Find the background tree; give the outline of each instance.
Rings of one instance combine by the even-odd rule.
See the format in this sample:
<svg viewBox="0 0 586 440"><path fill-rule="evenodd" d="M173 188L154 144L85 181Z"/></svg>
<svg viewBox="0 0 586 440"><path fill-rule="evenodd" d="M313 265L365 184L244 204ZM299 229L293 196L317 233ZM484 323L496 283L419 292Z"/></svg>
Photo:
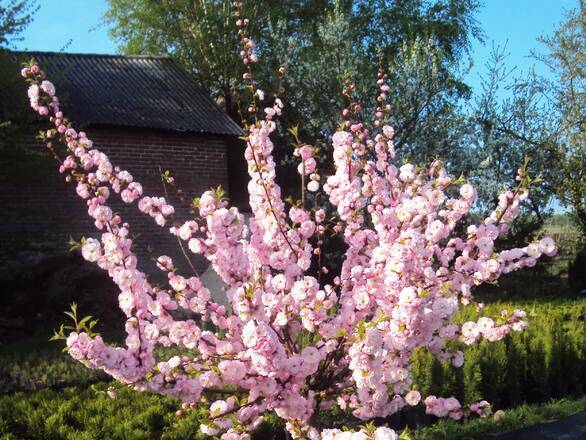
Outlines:
<svg viewBox="0 0 586 440"><path fill-rule="evenodd" d="M35 1L27 0L23 0L19 1L15 0L4 0L0 2L0 47L4 48L21 39L20 34L32 20L33 14L36 9Z"/></svg>
<svg viewBox="0 0 586 440"><path fill-rule="evenodd" d="M580 6L569 13L566 21L559 26L552 36L540 38L540 41L546 45L548 53L538 56L550 69L555 79L548 83L552 100L552 124L555 142L551 141L551 148L560 171L553 181L557 195L563 204L571 209L577 224L580 228L584 237L586 237L586 125L586 18L585 2L581 0Z"/></svg>
<svg viewBox="0 0 586 440"><path fill-rule="evenodd" d="M238 37L233 31L233 9L231 1L223 0L137 0L109 0L110 9L106 14L106 20L112 24L111 35L118 41L120 50L126 54L169 55L180 62L225 108L231 116L237 117L241 77ZM304 34L316 23L324 9L320 2L311 5L297 1L284 3L275 0L250 2L247 7L253 10L252 14L262 18L259 22L263 27L252 29L264 51L269 51L271 46L266 44L260 36L272 33L273 28L285 23L292 39L297 34Z"/></svg>
<svg viewBox="0 0 586 440"><path fill-rule="evenodd" d="M25 89L18 75L18 63L13 54L9 52L15 42L21 40L21 33L32 20L37 7L35 1L28 0L18 1L0 1L0 152L12 146L22 122L28 122L31 118L27 109L26 102L23 98Z"/></svg>
<svg viewBox="0 0 586 440"><path fill-rule="evenodd" d="M549 104L542 98L545 90L543 81L532 72L527 78L514 79L514 69L509 69L506 62L506 48L493 48L492 56L486 66L487 73L482 79L480 92L476 95L470 117L468 136L462 139L468 146L468 154L481 160L480 166L468 169L468 176L478 185L480 196L477 208L483 213L494 207L494 194L504 187L515 182L517 166L528 160L528 169L532 175L540 177L531 194L522 205L523 214L520 218L512 237L517 241L521 241L541 227L552 212L552 199L554 195L552 180L556 170L551 165L554 158L550 149L542 147L544 142L549 142L552 134L551 125L543 123L543 116L548 110Z"/></svg>
<svg viewBox="0 0 586 440"><path fill-rule="evenodd" d="M392 78L389 94L393 103L393 124L397 127L396 142L411 160L428 159L438 154L446 155L450 161L459 161L462 156L453 140L458 135L459 107L471 94L461 78L468 65L471 39L483 37L474 16L479 6L476 0L441 0L430 2L421 0L391 1L337 0L247 1L248 13L256 16L251 34L264 61L263 66L257 66L256 79L260 88L270 92L278 89L273 73L284 63L288 63L284 99L288 104L285 120L298 122L305 141L320 145L329 145L327 138L344 104L341 97L342 78L351 78L356 85L357 98L368 112L374 105L373 84L376 79L376 66L381 63ZM231 1L226 0L109 0L110 8L105 17L112 26L110 31L124 54L170 55L192 72L205 88L237 119L240 73L236 38L230 30Z"/></svg>
<svg viewBox="0 0 586 440"><path fill-rule="evenodd" d="M569 12L566 21L557 28L553 35L539 39L546 47L546 53L533 55L550 69L551 78L538 75L533 71L524 77L513 78L512 71L507 69L504 50L495 50L476 104L473 120L475 149L484 159L482 168L476 174L478 179L483 182L480 186L485 193L484 199L498 187L514 179L514 171L509 164L518 163L524 157L530 157L530 171L542 177L542 181L525 203L526 211L533 215L532 220L535 226L540 226L551 209L554 198L571 209L582 234L586 236L586 178L584 168L586 162L585 117L585 73L586 45L584 30L585 15L583 1L580 7Z"/></svg>

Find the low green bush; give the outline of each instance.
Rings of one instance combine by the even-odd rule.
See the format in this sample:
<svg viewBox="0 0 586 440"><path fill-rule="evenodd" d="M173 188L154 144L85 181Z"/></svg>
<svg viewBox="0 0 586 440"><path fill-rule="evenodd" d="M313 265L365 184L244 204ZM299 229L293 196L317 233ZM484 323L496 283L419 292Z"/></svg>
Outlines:
<svg viewBox="0 0 586 440"><path fill-rule="evenodd" d="M175 425L172 435L163 438L171 439L198 438L195 434L198 424L193 413L188 416L188 421L177 419L174 414L178 407L177 402L146 393L139 393L126 388L117 389L118 396L114 400L106 394L107 382L84 389L80 387L66 388L58 391L49 389L30 394L20 393L0 398L0 434L5 435L5 439L21 438L34 439L150 439L162 437L165 428ZM185 427L187 421L191 429L188 437Z"/></svg>
<svg viewBox="0 0 586 440"><path fill-rule="evenodd" d="M160 439L165 440L202 440L208 438L198 431L199 420L197 411L192 410L186 411L180 417L175 414L181 407L179 401L150 393L136 391L120 385L115 386L116 398L109 397L107 391L111 383L99 383L86 388L78 387L70 387L59 390L46 389L32 393L17 393L0 398L0 440L28 439L75 440L142 440ZM253 436L253 440L283 440L281 424L274 418L259 428Z"/></svg>
<svg viewBox="0 0 586 440"><path fill-rule="evenodd" d="M0 398L0 440L28 439L33 440L49 439L62 440L138 440L142 439L185 440L202 440L206 438L198 430L198 412L190 411L179 417L175 413L180 407L176 400L147 393L140 393L124 387L116 387L116 399L110 398L106 392L109 384L103 383L86 388L72 387L57 391L48 389L32 393L18 393ZM484 419L475 418L462 422L443 420L411 432L405 432L401 438L407 440L467 440L483 438L487 435L518 429L530 425L558 419L586 410L586 396L576 400L564 399L537 405L525 405L506 411L502 419L496 421L491 417ZM253 440L285 440L281 424L273 417L253 434Z"/></svg>

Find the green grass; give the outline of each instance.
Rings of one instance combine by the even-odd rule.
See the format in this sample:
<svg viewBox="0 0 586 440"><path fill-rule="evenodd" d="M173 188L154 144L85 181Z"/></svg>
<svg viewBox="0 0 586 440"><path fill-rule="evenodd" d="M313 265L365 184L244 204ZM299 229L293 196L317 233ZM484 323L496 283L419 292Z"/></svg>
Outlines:
<svg viewBox="0 0 586 440"><path fill-rule="evenodd" d="M442 420L428 427L424 427L411 433L410 439L415 440L467 440L480 439L491 435L508 432L544 422L558 420L586 410L586 396L576 399L567 399L553 400L544 404L524 405L505 411L503 418L496 422L492 417L481 419L475 419L465 422L457 422L450 420Z"/></svg>

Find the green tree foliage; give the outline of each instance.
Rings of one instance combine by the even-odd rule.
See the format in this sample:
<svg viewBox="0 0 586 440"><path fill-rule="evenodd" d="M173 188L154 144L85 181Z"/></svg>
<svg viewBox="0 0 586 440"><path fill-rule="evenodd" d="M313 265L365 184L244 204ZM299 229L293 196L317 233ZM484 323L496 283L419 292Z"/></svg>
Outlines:
<svg viewBox="0 0 586 440"><path fill-rule="evenodd" d="M482 35L473 16L479 5L476 0L439 0L432 2L420 0L391 1L387 0L366 1L362 0L281 1L267 0L246 2L254 17L252 36L257 43L264 63L259 63L256 80L265 91L272 92L279 89L274 74L281 65L287 64L284 98L289 104L287 119L298 122L305 141L320 144L331 133L343 104L341 99L342 79L349 76L356 84L357 94L366 112L374 106L376 71L379 61L390 73L398 145L411 154L429 157L447 150L453 158L459 157L449 147L456 132L454 125L458 101L470 93L460 78L469 54L471 39ZM236 117L237 113L241 67L229 0L109 0L110 8L105 17L112 25L112 34L125 54L171 55L193 73L198 80Z"/></svg>
<svg viewBox="0 0 586 440"><path fill-rule="evenodd" d="M12 47L13 43L21 38L20 34L32 20L37 7L34 0L20 0L0 1L0 151L4 150L12 144L22 122L30 120L24 99L25 89L19 76L19 65L13 54L7 50Z"/></svg>
<svg viewBox="0 0 586 440"><path fill-rule="evenodd" d="M551 89L550 95L553 99L554 121L553 119L555 140L552 149L560 168L560 172L554 182L557 195L564 204L572 209L576 221L584 236L586 235L586 149L586 4L581 0L579 7L569 13L565 22L558 27L553 35L541 39L548 49L548 53L539 57L551 70L555 78L550 85Z"/></svg>
<svg viewBox="0 0 586 440"><path fill-rule="evenodd" d="M118 41L120 50L127 54L168 55L176 59L216 98L221 101L231 115L237 115L242 69L239 54L239 41L236 33L232 6L230 0L109 0L110 9L105 16L112 25L111 34ZM272 37L274 28L286 23L291 38L309 31L319 19L312 12L318 10L322 13L325 6L316 1L312 11L304 2L283 2L272 0L260 2L250 2L247 6L251 15L258 17L253 34L262 53L272 52L272 46L267 44ZM264 64L273 65L274 60L265 60Z"/></svg>
<svg viewBox="0 0 586 440"><path fill-rule="evenodd" d="M33 14L36 10L35 0L2 0L0 3L0 47L4 48L11 45L11 43L20 39L20 34L32 20Z"/></svg>

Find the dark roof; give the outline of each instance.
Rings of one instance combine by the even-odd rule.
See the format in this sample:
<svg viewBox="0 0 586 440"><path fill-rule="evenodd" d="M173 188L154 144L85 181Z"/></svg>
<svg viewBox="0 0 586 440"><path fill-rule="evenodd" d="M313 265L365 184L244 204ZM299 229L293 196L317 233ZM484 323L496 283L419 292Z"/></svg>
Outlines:
<svg viewBox="0 0 586 440"><path fill-rule="evenodd" d="M241 129L223 110L219 108L209 95L188 73L169 58L156 57L37 52L28 52L24 55L34 57L56 85L58 94L63 97L62 106L72 119L80 123L165 129L177 131L227 135L241 135Z"/></svg>

